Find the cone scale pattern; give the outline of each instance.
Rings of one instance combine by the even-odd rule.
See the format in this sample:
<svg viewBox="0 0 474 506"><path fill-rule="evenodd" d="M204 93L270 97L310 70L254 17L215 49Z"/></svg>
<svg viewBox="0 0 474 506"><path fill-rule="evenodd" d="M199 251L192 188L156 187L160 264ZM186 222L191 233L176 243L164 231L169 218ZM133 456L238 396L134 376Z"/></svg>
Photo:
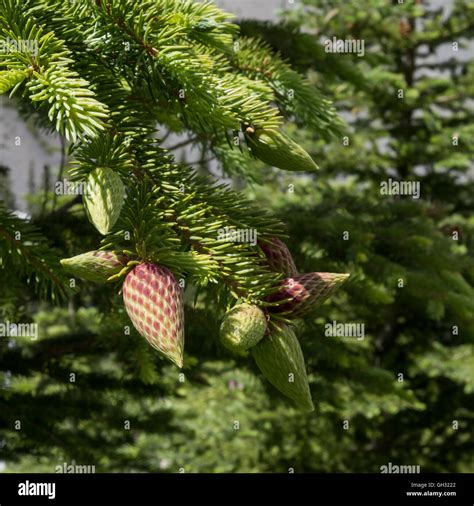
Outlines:
<svg viewBox="0 0 474 506"><path fill-rule="evenodd" d="M184 313L180 287L171 271L165 267L147 263L136 266L127 276L123 286L123 298L126 310L136 330L155 348L180 367L183 365L184 335Z"/></svg>
<svg viewBox="0 0 474 506"><path fill-rule="evenodd" d="M277 293L270 295L267 299L268 302L275 302L288 300L277 306L267 308L269 311L275 313L283 313L295 318L303 316L315 310L345 282L349 276L348 274L332 273L318 273L314 272L299 275L282 280L280 285L280 289Z"/></svg>
<svg viewBox="0 0 474 506"><path fill-rule="evenodd" d="M292 328L286 325L282 325L278 327L274 327L271 332L262 339L251 351L257 365L264 376L272 385L294 401L299 407L306 411L314 411L314 406L311 397L302 350Z"/></svg>
<svg viewBox="0 0 474 506"><path fill-rule="evenodd" d="M297 275L297 270L292 256L286 244L277 237L273 237L269 242L259 242L259 245L265 255L267 260L267 264L272 271L280 273L288 277L292 277Z"/></svg>

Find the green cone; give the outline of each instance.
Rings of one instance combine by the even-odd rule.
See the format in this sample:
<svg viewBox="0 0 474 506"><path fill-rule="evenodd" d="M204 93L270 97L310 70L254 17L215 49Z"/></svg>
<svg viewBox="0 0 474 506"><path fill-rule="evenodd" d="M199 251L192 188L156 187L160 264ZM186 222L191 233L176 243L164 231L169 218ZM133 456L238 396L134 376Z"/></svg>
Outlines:
<svg viewBox="0 0 474 506"><path fill-rule="evenodd" d="M284 170L293 171L302 171L313 172L318 170L318 166L304 149L280 131L274 130L254 129L248 128L246 132L247 143L254 156L267 164Z"/></svg>
<svg viewBox="0 0 474 506"><path fill-rule="evenodd" d="M119 273L126 263L126 257L118 255L111 251L91 251L69 258L60 261L67 272L82 279L94 282L103 283L111 276Z"/></svg>
<svg viewBox="0 0 474 506"><path fill-rule="evenodd" d="M306 411L313 411L314 407L311 396L305 366L304 359L300 345L292 328L286 325L282 325L274 327L271 332L262 339L251 351L254 358L260 370L268 381L285 395L290 398L301 408Z"/></svg>
<svg viewBox="0 0 474 506"><path fill-rule="evenodd" d="M87 191L84 197L84 201L87 213L90 220L101 234L106 235L112 229L119 217L124 201L124 186L118 174L109 168L98 168L91 172L87 181Z"/></svg>
<svg viewBox="0 0 474 506"><path fill-rule="evenodd" d="M265 316L262 310L256 306L245 303L235 306L227 312L220 328L220 338L223 345L233 352L240 354L244 354L250 348L254 346L263 338L267 325Z"/></svg>

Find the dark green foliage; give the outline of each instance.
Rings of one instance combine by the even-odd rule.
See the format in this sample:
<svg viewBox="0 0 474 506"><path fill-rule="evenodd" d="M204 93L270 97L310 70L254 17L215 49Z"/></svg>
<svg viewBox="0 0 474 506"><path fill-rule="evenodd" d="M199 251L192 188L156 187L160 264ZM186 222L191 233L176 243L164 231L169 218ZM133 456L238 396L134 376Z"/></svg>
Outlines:
<svg viewBox="0 0 474 506"><path fill-rule="evenodd" d="M474 186L472 182L473 66L468 54L452 50L452 42L472 43L474 13L468 1L456 0L452 12L436 11L416 1L392 1L304 0L280 24L241 22L241 32L212 4L173 1L155 2L74 2L26 0L18 10L16 2L1 0L1 30L23 30L27 11L36 30L54 31L43 48L44 73L51 67L62 74L61 87L80 76L94 95L88 120L74 119L78 142L70 145L75 164L69 175L82 182L97 165L109 167L128 180L127 203L113 232L100 245L166 265L186 280L186 339L184 376L158 356L130 326L120 299L120 279L101 287L80 281L70 289L57 260L97 248L100 240L80 206L35 208L31 225L3 209L0 214L1 260L0 278L1 320L38 322L39 340L0 338L0 456L9 469L52 471L63 461L95 465L98 471L227 472L380 472L381 464L421 465L421 472L473 472L474 208ZM265 268L263 256L247 244L218 243L215 230L227 226L257 229L263 237L284 236L299 272L350 272L350 280L326 304L294 325L305 359L315 412L306 414L292 407L261 375L249 359L231 355L219 342L219 326L226 312L238 297L262 300L281 276ZM313 177L271 171L248 155L246 145L233 143L249 125L280 127L285 119L293 121L281 127L318 162L321 170ZM262 183L248 185L245 197L178 163L163 150L155 130L157 120L166 129L192 135L205 156L215 156L226 173ZM29 88L42 74L30 74L14 90L25 111L35 111L43 125L48 125L46 101L31 106ZM323 38L364 39L365 55L325 53ZM381 191L389 181L419 183L419 199ZM328 335L332 322L366 325L363 338ZM68 301L54 308L38 299L31 285L47 298L51 290L67 292ZM31 234L31 243L16 245L10 238L12 229ZM0 69L24 70L24 60L0 59ZM33 263L44 257L48 269L41 275ZM57 50L64 47L72 61L58 60ZM57 129L74 137L70 121ZM12 75L2 75L0 81L16 86ZM344 128L328 98L347 121ZM441 48L451 56L438 58ZM129 242L122 231L133 231Z"/></svg>

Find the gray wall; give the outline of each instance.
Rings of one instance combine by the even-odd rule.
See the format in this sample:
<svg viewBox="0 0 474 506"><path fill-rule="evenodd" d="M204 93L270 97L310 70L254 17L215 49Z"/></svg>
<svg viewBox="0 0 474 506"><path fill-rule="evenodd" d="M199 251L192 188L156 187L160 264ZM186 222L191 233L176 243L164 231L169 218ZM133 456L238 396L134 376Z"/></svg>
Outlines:
<svg viewBox="0 0 474 506"><path fill-rule="evenodd" d="M275 12L279 9L292 7L288 0L217 0L214 2L224 10L235 15L240 18L249 18L265 20L266 19L271 19L275 16Z"/></svg>

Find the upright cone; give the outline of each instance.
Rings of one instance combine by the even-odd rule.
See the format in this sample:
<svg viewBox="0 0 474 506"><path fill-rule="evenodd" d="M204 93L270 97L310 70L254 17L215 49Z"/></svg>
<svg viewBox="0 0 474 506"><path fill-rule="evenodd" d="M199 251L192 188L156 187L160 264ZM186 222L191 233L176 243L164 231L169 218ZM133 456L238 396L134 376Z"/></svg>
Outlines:
<svg viewBox="0 0 474 506"><path fill-rule="evenodd" d="M90 220L101 234L105 235L110 232L112 228L118 220L124 201L124 186L118 174L111 169L107 168L98 168L91 172L87 180L86 193L84 197L84 202L88 216Z"/></svg>
<svg viewBox="0 0 474 506"><path fill-rule="evenodd" d="M264 376L271 384L292 400L301 408L306 411L314 411L314 406L311 397L302 351L293 329L285 324L278 327L274 327L271 332L262 339L251 351L256 363Z"/></svg>
<svg viewBox="0 0 474 506"><path fill-rule="evenodd" d="M184 312L180 287L171 271L165 267L147 263L138 265L127 275L123 287L123 298L126 310L135 328L151 345L180 367L183 365L184 338Z"/></svg>

